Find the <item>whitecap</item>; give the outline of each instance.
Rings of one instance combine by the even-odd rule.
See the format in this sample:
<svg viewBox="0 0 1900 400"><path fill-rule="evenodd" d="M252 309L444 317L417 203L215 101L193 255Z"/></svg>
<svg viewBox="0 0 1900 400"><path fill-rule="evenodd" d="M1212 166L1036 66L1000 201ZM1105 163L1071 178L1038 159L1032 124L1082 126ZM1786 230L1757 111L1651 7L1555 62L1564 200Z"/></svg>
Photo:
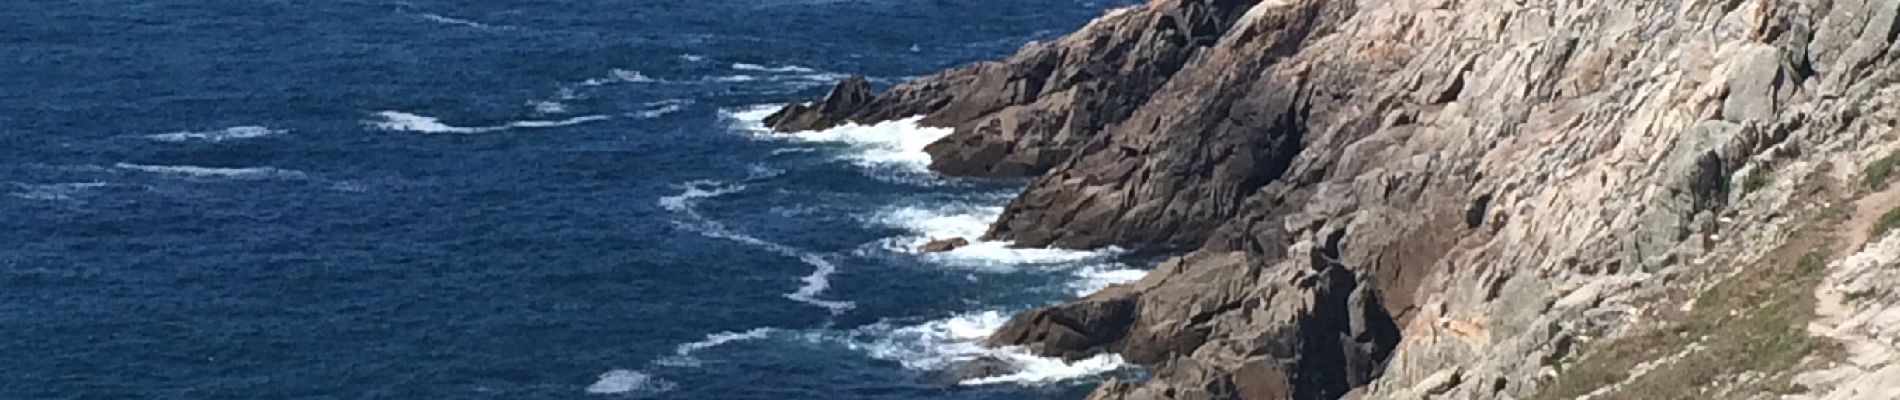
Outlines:
<svg viewBox="0 0 1900 400"><path fill-rule="evenodd" d="M732 75L730 76L722 76L706 78L706 81L724 83L736 83L757 81L760 78L746 75Z"/></svg>
<svg viewBox="0 0 1900 400"><path fill-rule="evenodd" d="M186 131L147 135L147 139L170 142L181 142L197 140L219 142L229 140L249 139L285 134L287 131L258 126L238 126L212 131Z"/></svg>
<svg viewBox="0 0 1900 400"><path fill-rule="evenodd" d="M687 183L681 194L659 198L658 204L667 210L682 214L687 220L673 221L675 225L711 238L727 240L749 245L787 257L797 259L814 268L810 274L800 279L803 285L794 291L783 296L789 299L827 309L834 315L841 314L855 307L853 302L820 299L819 295L829 288L829 278L839 268L825 256L789 246L761 239L731 230L723 224L702 215L692 206L698 200L723 196L744 191L744 186L701 180Z"/></svg>
<svg viewBox="0 0 1900 400"><path fill-rule="evenodd" d="M655 361L657 365L669 367L684 368L691 368L700 366L703 362L695 356L697 352L735 342L765 339L772 333L777 331L773 328L763 327L741 332L723 332L710 334L703 340L679 345L675 349L675 355Z"/></svg>
<svg viewBox="0 0 1900 400"><path fill-rule="evenodd" d="M611 119L607 116L597 115L582 116L558 120L541 121L537 120L515 121L501 125L491 126L469 127L454 126L444 123L437 118L399 111L382 111L375 113L381 120L365 122L381 130L438 134L445 133L470 134L493 132L519 128L550 128L568 126Z"/></svg>
<svg viewBox="0 0 1900 400"><path fill-rule="evenodd" d="M663 80L650 77L638 70L622 69L616 68L609 70L607 78L592 78L582 82L581 86L600 86L617 83L656 83L663 82Z"/></svg>
<svg viewBox="0 0 1900 400"><path fill-rule="evenodd" d="M450 17L438 14L430 13L416 14L419 17L432 22L451 25L456 25L485 30L494 29L499 29L506 30L515 28L510 26L495 26L465 19Z"/></svg>
<svg viewBox="0 0 1900 400"><path fill-rule="evenodd" d="M563 114L569 112L566 104L556 101L544 101L532 101L527 104L538 114L548 115L551 114Z"/></svg>
<svg viewBox="0 0 1900 400"><path fill-rule="evenodd" d="M657 82L657 80L647 76L636 70L614 69L610 71L612 76L624 82L637 83L644 83Z"/></svg>
<svg viewBox="0 0 1900 400"><path fill-rule="evenodd" d="M613 370L602 374L598 377L597 381L586 388L586 392L594 394L623 394L627 393L646 394L655 394L673 390L678 386L671 382L636 371L626 370Z"/></svg>
<svg viewBox="0 0 1900 400"><path fill-rule="evenodd" d="M735 70L760 72L775 73L812 73L817 72L817 70L805 67L793 65L770 67L762 65L745 63L736 63L731 65L731 68Z"/></svg>
<svg viewBox="0 0 1900 400"><path fill-rule="evenodd" d="M670 99L666 100L645 103L643 106L647 109L632 114L630 115L640 118L648 119L657 118L684 110L685 106L692 104L692 100Z"/></svg>
<svg viewBox="0 0 1900 400"><path fill-rule="evenodd" d="M705 60L705 56L696 54L682 54L678 56L682 60L689 62L701 62Z"/></svg>
<svg viewBox="0 0 1900 400"><path fill-rule="evenodd" d="M184 165L148 165L125 163L117 163L114 167L127 170L195 178L209 178L251 180L272 179L301 179L307 177L303 172L271 167L254 167L232 168L211 167Z"/></svg>

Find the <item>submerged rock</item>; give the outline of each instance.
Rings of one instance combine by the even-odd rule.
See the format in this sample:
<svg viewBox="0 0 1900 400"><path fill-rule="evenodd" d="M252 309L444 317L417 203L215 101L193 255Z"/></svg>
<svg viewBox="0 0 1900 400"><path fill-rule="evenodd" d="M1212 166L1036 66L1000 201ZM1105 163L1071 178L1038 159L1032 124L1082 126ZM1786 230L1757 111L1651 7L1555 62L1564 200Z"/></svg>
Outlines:
<svg viewBox="0 0 1900 400"><path fill-rule="evenodd" d="M1021 371L1020 367L1009 361L993 356L984 356L961 362L945 372L941 379L945 385L956 385L960 383L978 379L998 377L1013 374Z"/></svg>
<svg viewBox="0 0 1900 400"><path fill-rule="evenodd" d="M937 253L950 251L970 245L970 241L960 236L955 238L933 240L921 246L918 251L922 253Z"/></svg>

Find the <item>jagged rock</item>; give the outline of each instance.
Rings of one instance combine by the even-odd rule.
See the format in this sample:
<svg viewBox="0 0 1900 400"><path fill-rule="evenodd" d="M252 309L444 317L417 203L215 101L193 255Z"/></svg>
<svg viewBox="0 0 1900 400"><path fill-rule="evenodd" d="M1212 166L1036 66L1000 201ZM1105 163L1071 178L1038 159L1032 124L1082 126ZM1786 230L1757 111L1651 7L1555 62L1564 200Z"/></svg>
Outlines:
<svg viewBox="0 0 1900 400"><path fill-rule="evenodd" d="M853 76L839 82L822 100L811 104L791 104L765 118L764 123L774 130L783 132L826 129L850 122L853 114L870 103L876 95L868 82L863 76Z"/></svg>
<svg viewBox="0 0 1900 400"><path fill-rule="evenodd" d="M1208 48L1256 0L1158 0L1146 5L1116 10L1073 33L1053 42L1028 44L1008 60L971 64L898 85L874 99L843 112L811 114L801 105L790 105L780 113L823 116L797 124L768 124L784 132L832 126L848 121L871 123L922 115L924 125L955 128L952 134L925 149L933 155L932 169L949 175L1003 177L1035 176L1060 163L1104 128L1120 122L1143 104L1187 63Z"/></svg>
<svg viewBox="0 0 1900 400"><path fill-rule="evenodd" d="M1580 336L1639 333L1668 299L1711 279L1681 279L1697 271L1725 271L1777 246L1793 223L1782 211L1812 194L1785 182L1809 178L1851 181L1861 166L1900 148L1892 139L1900 119L1900 3L1885 0L1555 1L1153 0L1144 6L1119 10L1056 42L1030 44L1006 61L966 66L898 86L836 119L871 122L921 115L927 125L957 128L931 149L937 171L959 175L1039 176L1005 211L985 238L1038 246L1184 250L1139 281L1013 317L987 341L992 345L1020 345L1042 354L1073 359L1109 351L1154 368L1149 381L1104 383L1090 399L1418 398L1503 399L1532 397L1547 382L1541 372L1587 345ZM1759 191L1732 190L1740 170L1771 171L1776 180Z"/></svg>
<svg viewBox="0 0 1900 400"><path fill-rule="evenodd" d="M970 245L970 243L967 239L960 237L955 238L934 240L923 245L919 248L919 252L924 253L930 253L947 252Z"/></svg>

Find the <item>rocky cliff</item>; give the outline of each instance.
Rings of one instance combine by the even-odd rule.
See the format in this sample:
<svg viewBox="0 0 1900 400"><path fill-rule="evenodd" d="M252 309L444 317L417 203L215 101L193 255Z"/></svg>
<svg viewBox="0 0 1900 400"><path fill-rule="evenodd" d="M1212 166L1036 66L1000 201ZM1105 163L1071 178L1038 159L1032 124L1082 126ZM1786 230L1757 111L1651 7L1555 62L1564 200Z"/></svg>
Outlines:
<svg viewBox="0 0 1900 400"><path fill-rule="evenodd" d="M1067 358L1114 351L1155 371L1143 382L1108 382L1091 399L1572 398L1887 398L1900 383L1900 354L1885 337L1900 331L1891 285L1900 249L1887 228L1900 225L1900 191L1885 184L1900 155L1894 129L1899 112L1900 0L1157 0L1110 14L1057 41L1031 44L1005 61L973 64L872 93L860 82L847 82L819 103L788 107L772 124L785 131L924 115L923 124L955 128L955 133L930 147L938 172L955 175L1036 177L992 227L989 237L1028 246L1117 246L1183 251L1137 282L1017 316L989 341Z"/></svg>

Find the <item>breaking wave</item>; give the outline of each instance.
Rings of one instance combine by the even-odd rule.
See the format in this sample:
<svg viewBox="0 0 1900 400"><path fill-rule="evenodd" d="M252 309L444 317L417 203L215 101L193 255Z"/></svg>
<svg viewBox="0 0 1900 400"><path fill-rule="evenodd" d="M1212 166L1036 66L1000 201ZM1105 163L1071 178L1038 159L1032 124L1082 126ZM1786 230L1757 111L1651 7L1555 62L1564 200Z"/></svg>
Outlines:
<svg viewBox="0 0 1900 400"><path fill-rule="evenodd" d="M582 116L558 120L535 120L515 121L500 125L471 127L449 125L437 118L399 111L382 111L375 114L380 120L366 121L367 124L382 130L436 134L470 134L485 133L525 128L549 128L562 127L606 120L612 117L600 115Z"/></svg>
<svg viewBox="0 0 1900 400"><path fill-rule="evenodd" d="M1033 355L1019 348L989 348L981 343L1008 320L1008 314L1000 311L984 311L957 315L906 327L884 321L848 332L847 345L874 358L896 362L908 369L940 372L950 370L966 363L986 358L1009 363L1012 372L996 376L962 380L960 385L1019 384L1044 384L1094 376L1128 368L1128 364L1118 355L1104 354L1072 362Z"/></svg>
<svg viewBox="0 0 1900 400"><path fill-rule="evenodd" d="M300 171L282 169L271 167L255 167L233 168L211 167L184 165L149 165L125 163L118 163L113 166L120 169L192 178L206 178L248 180L277 179L301 179L306 178L306 174Z"/></svg>
<svg viewBox="0 0 1900 400"><path fill-rule="evenodd" d="M147 139L169 142L206 141L219 142L229 140L234 140L258 138L283 134L288 131L258 126L239 126L211 131L186 131L147 135Z"/></svg>

